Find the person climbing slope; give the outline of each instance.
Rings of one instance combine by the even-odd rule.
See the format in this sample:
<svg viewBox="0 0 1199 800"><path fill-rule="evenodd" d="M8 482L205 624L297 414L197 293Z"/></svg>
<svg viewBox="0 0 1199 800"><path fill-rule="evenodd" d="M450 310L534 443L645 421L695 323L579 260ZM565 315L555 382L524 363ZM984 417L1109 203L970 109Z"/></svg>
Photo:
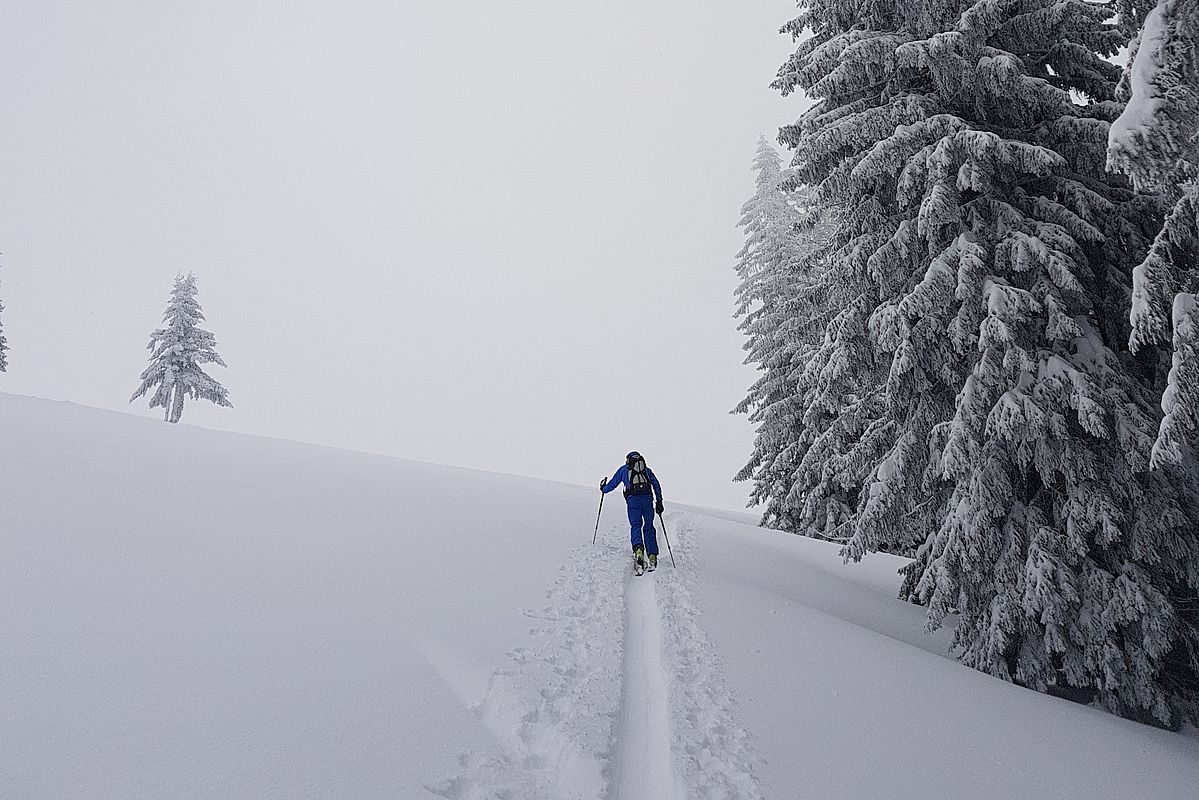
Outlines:
<svg viewBox="0 0 1199 800"><path fill-rule="evenodd" d="M631 531L631 543L634 555L634 574L641 575L646 570L648 553L648 569L652 571L657 568L658 549L656 533L653 522L654 512L663 513L662 487L653 472L647 467L644 457L635 450L627 454L625 464L620 467L610 480L606 478L600 482L600 491L606 494L623 483Z"/></svg>

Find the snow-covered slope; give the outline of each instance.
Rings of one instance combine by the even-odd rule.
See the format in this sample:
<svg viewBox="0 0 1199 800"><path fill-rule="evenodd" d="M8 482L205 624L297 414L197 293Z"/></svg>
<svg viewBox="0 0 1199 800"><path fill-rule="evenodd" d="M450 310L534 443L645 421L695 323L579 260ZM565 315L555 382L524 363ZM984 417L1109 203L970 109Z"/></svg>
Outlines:
<svg viewBox="0 0 1199 800"><path fill-rule="evenodd" d="M11 798L615 798L1190 798L1199 784L1199 739L1156 730L990 679L943 657L946 635L924 636L921 609L893 600L897 560L884 557L846 568L827 544L761 531L731 515L673 508L666 515L675 561L640 579L630 577L620 498L606 502L597 545L591 543L598 492L589 489L228 434L0 393L0 797Z"/></svg>

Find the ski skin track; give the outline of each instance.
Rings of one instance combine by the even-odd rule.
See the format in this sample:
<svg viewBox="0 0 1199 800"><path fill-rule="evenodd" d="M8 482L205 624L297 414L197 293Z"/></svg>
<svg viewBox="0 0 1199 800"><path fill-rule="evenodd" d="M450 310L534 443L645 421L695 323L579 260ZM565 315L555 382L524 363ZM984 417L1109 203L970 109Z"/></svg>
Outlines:
<svg viewBox="0 0 1199 800"><path fill-rule="evenodd" d="M627 571L628 545L622 527L608 529L605 544L584 546L560 570L543 607L524 611L538 626L530 631L534 645L512 651L513 665L495 672L486 698L475 709L480 721L493 731L499 748L462 753L458 776L424 786L433 796L450 800L764 800L747 734L735 721L733 703L702 625L694 589L699 556L691 542L695 527L687 515L678 516L678 568L670 564L643 580Z"/></svg>
<svg viewBox="0 0 1199 800"><path fill-rule="evenodd" d="M624 683L621 708L613 750L613 800L685 800L679 791L673 770L672 743L673 739L669 702L670 697L663 652L662 627L659 617L655 581L629 581L625 593L626 628L623 671Z"/></svg>

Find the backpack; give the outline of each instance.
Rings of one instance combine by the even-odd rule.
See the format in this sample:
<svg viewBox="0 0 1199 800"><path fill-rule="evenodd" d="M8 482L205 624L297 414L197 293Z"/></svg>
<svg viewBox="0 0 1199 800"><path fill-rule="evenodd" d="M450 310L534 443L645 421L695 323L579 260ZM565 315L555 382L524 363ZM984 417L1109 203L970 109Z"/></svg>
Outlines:
<svg viewBox="0 0 1199 800"><path fill-rule="evenodd" d="M633 453L627 460L629 485L625 492L625 496L645 496L652 495L653 491L644 457L637 453Z"/></svg>

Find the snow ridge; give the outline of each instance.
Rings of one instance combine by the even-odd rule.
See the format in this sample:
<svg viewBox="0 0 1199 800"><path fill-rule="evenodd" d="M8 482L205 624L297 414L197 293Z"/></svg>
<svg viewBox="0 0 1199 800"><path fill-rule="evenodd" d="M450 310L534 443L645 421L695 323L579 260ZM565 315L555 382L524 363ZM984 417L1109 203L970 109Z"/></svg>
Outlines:
<svg viewBox="0 0 1199 800"><path fill-rule="evenodd" d="M669 530L677 569L670 568L670 556L665 554L656 575L665 659L671 670L671 719L676 780L689 789L685 795L691 800L762 800L764 794L755 772L761 762L753 753L748 733L736 721L734 700L723 677L714 648L701 625L701 614L695 600L696 575L701 565L698 549L693 545L695 526L690 514L671 514Z"/></svg>

